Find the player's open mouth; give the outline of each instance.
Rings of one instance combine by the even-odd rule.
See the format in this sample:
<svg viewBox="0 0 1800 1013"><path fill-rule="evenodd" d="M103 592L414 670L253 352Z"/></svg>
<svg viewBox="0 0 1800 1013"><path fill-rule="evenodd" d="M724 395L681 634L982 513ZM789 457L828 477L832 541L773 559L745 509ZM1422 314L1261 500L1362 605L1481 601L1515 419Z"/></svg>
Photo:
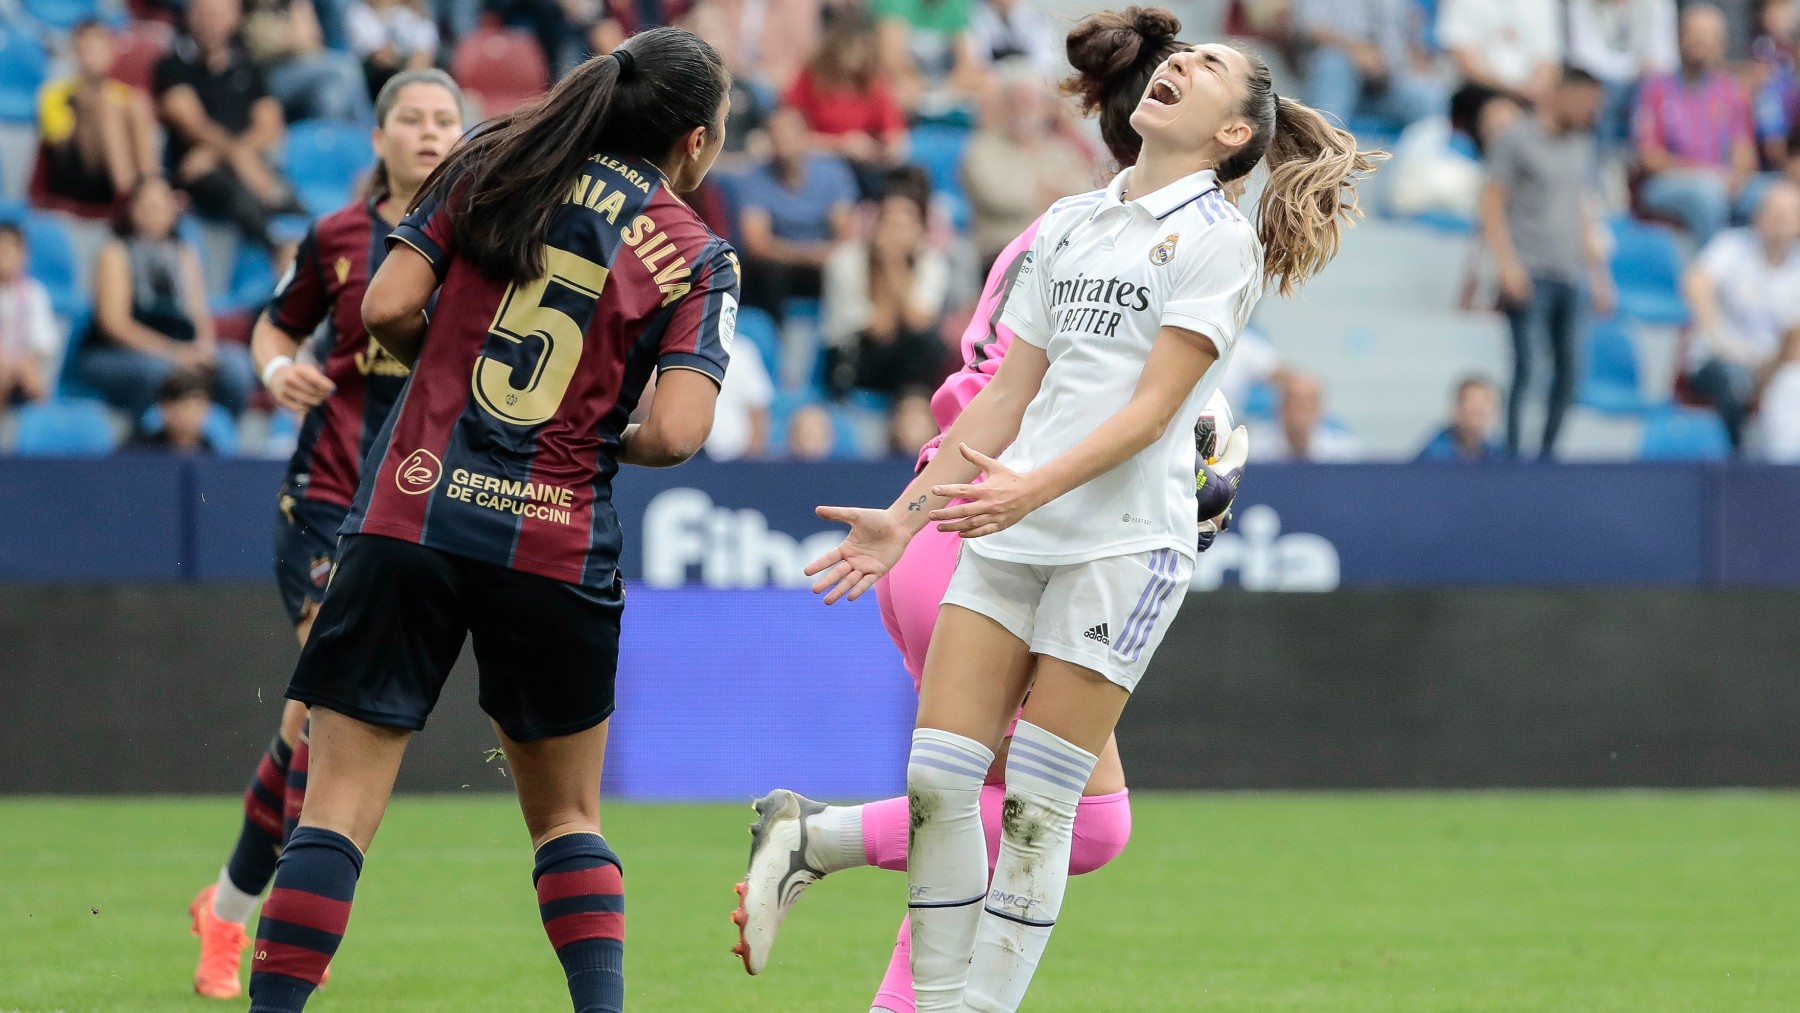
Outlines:
<svg viewBox="0 0 1800 1013"><path fill-rule="evenodd" d="M1159 76L1152 81L1144 101L1160 105L1172 106L1179 103L1182 98L1182 93L1178 85L1171 79L1165 76Z"/></svg>
<svg viewBox="0 0 1800 1013"><path fill-rule="evenodd" d="M439 153L436 149L427 148L418 150L415 156L420 162L433 161L437 161L440 157Z"/></svg>

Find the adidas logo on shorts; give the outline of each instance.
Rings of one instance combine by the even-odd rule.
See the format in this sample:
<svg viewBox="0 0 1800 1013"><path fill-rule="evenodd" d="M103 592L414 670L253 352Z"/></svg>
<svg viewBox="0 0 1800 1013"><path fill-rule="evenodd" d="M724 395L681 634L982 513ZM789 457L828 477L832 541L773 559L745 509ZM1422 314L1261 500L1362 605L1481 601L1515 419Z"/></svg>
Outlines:
<svg viewBox="0 0 1800 1013"><path fill-rule="evenodd" d="M1106 623L1102 623L1087 630L1084 634L1085 638L1097 641L1103 645L1110 645L1108 633L1108 627Z"/></svg>

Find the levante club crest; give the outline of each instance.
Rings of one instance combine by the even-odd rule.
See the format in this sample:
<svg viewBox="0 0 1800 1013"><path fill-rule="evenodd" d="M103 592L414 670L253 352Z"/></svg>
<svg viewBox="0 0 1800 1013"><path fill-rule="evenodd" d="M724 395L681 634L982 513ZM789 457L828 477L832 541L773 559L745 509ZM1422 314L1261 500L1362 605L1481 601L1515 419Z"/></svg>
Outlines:
<svg viewBox="0 0 1800 1013"><path fill-rule="evenodd" d="M1158 266L1163 266L1169 263L1173 258L1176 246L1179 240L1179 234L1171 234L1149 252L1149 259L1152 264Z"/></svg>

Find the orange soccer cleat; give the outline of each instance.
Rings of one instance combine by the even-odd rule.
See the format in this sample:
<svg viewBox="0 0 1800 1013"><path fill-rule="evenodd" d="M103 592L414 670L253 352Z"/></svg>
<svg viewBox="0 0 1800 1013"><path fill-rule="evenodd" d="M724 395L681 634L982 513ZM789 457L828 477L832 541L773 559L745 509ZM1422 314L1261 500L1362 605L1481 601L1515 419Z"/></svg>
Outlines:
<svg viewBox="0 0 1800 1013"><path fill-rule="evenodd" d="M217 884L208 886L199 893L190 906L191 931L200 941L200 957L194 980L195 991L202 996L221 999L236 998L242 994L240 971L242 955L248 941L245 927L217 917L211 908Z"/></svg>

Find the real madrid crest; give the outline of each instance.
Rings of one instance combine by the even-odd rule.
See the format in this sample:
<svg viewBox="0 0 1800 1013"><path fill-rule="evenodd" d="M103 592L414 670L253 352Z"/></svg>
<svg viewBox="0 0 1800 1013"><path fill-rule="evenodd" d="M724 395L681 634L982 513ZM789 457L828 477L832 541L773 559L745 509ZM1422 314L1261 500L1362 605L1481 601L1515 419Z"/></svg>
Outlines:
<svg viewBox="0 0 1800 1013"><path fill-rule="evenodd" d="M1152 264L1158 266L1163 266L1169 263L1173 258L1176 246L1179 240L1179 233L1170 235L1152 249L1149 254L1149 259Z"/></svg>

